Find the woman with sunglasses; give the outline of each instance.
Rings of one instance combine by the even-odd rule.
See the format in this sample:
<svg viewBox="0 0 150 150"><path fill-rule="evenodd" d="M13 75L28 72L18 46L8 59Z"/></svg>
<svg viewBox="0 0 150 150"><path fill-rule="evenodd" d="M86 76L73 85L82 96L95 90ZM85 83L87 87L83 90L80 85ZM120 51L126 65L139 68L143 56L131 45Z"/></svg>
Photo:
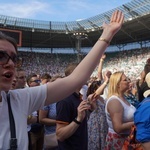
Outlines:
<svg viewBox="0 0 150 150"><path fill-rule="evenodd" d="M10 100L15 123L16 130L17 144L17 149L26 150L28 149L27 126L27 119L28 115L37 110L41 108L45 105L56 102L64 98L73 93L75 89L82 86L88 79L98 63L99 60L115 34L119 31L121 27L124 20L124 15L119 11L115 11L112 16L109 24L103 24L103 32L102 34L92 49L88 54L76 68L70 76L57 80L54 82L39 86L35 87L20 89L14 90L10 90L15 72L15 67L21 64L17 56L17 48L16 44L13 39L0 33L0 90L1 94L0 101L0 149L10 149L10 132L9 117L7 101L7 97L6 93L10 93ZM57 88L57 93L55 92Z"/></svg>

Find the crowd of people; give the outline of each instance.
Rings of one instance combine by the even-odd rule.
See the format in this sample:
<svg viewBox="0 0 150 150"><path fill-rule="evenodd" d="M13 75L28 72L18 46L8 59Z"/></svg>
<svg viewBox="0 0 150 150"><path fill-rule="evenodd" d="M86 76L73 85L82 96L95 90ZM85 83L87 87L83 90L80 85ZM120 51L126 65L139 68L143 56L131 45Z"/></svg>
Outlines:
<svg viewBox="0 0 150 150"><path fill-rule="evenodd" d="M72 62L76 63L77 61L77 54L56 54L33 52L19 52L19 54L23 60L23 67L26 71L27 75L31 74L32 73L43 74L43 72L45 72L53 76L55 75L59 75L64 76L64 72L63 71L70 62ZM131 79L135 79L139 78L139 75L146 61L150 56L150 51L148 48L144 48L142 49L137 49L122 51L118 52L106 53L107 56L104 63L104 69L103 71L107 70L111 70L113 72L119 71L121 70L125 72ZM96 76L98 71L96 67L91 76Z"/></svg>
<svg viewBox="0 0 150 150"><path fill-rule="evenodd" d="M142 50L135 50L136 55L132 55L132 51L126 51L119 53L111 60L103 53L116 33L120 30L124 20L124 16L122 12L117 10L113 13L109 23L103 25L103 33L90 51L80 63L76 63L70 56L70 62L64 61L60 62L61 58L54 59L51 54L30 53L24 52L19 54L24 61L22 66L18 54L16 43L12 38L0 32L0 115L0 149L4 150L8 149L15 150L71 150L121 150L125 140L129 135L131 127L135 124L137 127L137 138L142 145L144 150L149 150L150 146L149 127L149 115L142 120L144 121L139 120L139 116L143 115L147 115L148 111L149 105L143 105L145 98L149 99L150 92L150 59L148 51L142 53ZM140 64L140 69L135 66ZM130 65L127 70L126 64ZM148 109L143 109L142 106L146 107ZM63 60L67 59L64 56ZM140 134L143 135L141 139ZM131 70L135 67L136 69Z"/></svg>

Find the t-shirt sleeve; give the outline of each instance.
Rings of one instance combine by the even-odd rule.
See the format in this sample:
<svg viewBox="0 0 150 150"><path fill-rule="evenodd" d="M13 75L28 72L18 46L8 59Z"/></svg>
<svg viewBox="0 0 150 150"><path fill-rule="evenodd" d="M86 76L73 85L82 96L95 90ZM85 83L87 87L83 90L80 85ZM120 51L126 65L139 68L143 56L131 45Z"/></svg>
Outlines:
<svg viewBox="0 0 150 150"><path fill-rule="evenodd" d="M40 109L44 106L47 95L47 85L45 84L40 86L21 89L11 91L12 95L13 98L14 96L14 99L18 100L18 104L21 106L18 108L22 108L22 111L28 112L27 116L28 115L32 114L32 112L33 112Z"/></svg>

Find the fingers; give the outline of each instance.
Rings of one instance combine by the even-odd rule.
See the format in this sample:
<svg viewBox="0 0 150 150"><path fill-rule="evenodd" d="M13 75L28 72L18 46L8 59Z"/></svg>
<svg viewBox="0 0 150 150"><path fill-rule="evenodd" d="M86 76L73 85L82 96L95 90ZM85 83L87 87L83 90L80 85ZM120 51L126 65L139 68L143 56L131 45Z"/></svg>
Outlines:
<svg viewBox="0 0 150 150"><path fill-rule="evenodd" d="M97 98L97 96L96 91L94 94L90 94L87 99L87 101L91 104L94 100L95 102L95 98Z"/></svg>
<svg viewBox="0 0 150 150"><path fill-rule="evenodd" d="M121 23L123 23L124 17L123 13L119 11L117 15L116 22Z"/></svg>
<svg viewBox="0 0 150 150"><path fill-rule="evenodd" d="M124 16L122 12L118 10L116 10L112 15L110 22L114 22L121 23L122 24L124 20Z"/></svg>
<svg viewBox="0 0 150 150"><path fill-rule="evenodd" d="M124 14L122 12L120 19L120 23L123 24L124 20Z"/></svg>
<svg viewBox="0 0 150 150"><path fill-rule="evenodd" d="M117 17L118 10L114 12L113 12L110 22L115 22L115 21Z"/></svg>
<svg viewBox="0 0 150 150"><path fill-rule="evenodd" d="M79 110L82 111L90 108L90 105L89 105L87 100L83 100L85 101L82 101L78 107Z"/></svg>

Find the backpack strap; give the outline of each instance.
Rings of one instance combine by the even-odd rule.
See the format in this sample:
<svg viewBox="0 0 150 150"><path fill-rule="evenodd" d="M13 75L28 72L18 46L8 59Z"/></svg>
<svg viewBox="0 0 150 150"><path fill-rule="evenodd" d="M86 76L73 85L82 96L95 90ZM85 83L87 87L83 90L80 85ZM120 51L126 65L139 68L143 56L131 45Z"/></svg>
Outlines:
<svg viewBox="0 0 150 150"><path fill-rule="evenodd" d="M10 129L11 134L10 145L10 150L17 150L17 143L16 134L16 130L15 125L14 118L11 107L10 98L10 94L7 94L7 99L8 107L9 115Z"/></svg>

